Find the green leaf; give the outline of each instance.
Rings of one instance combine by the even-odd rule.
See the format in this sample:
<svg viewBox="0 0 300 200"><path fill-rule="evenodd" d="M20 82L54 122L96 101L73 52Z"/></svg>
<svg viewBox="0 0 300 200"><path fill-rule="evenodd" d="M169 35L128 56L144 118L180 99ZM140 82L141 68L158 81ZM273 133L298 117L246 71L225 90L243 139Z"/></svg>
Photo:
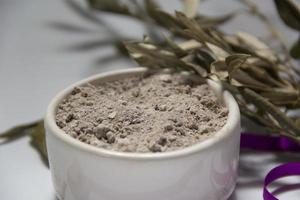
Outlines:
<svg viewBox="0 0 300 200"><path fill-rule="evenodd" d="M274 0L277 10L281 18L285 23L285 24L294 29L300 31L300 10L299 5L298 5L292 0Z"/></svg>

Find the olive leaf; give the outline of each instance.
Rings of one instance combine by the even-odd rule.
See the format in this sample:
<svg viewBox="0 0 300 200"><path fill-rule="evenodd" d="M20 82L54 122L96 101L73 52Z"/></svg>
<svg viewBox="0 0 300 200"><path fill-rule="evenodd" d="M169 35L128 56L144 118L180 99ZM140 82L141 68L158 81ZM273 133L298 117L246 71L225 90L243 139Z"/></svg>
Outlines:
<svg viewBox="0 0 300 200"><path fill-rule="evenodd" d="M165 36L164 38L165 40L166 45L167 43L167 48L169 48L176 56L180 58L188 55L188 52L185 50L170 38Z"/></svg>
<svg viewBox="0 0 300 200"><path fill-rule="evenodd" d="M156 10L153 10L150 16L157 24L167 29L171 32L177 35L183 35L182 30L180 30L180 28L182 25L178 22L176 18L170 14L164 11L159 9L154 9Z"/></svg>
<svg viewBox="0 0 300 200"><path fill-rule="evenodd" d="M190 18L194 18L197 13L198 5L200 0L183 0L184 6L184 12L186 16Z"/></svg>
<svg viewBox="0 0 300 200"><path fill-rule="evenodd" d="M214 27L220 25L229 21L233 19L237 14L238 13L234 12L222 16L212 17L203 15L199 15L195 16L195 20L202 26L200 27L209 28Z"/></svg>
<svg viewBox="0 0 300 200"><path fill-rule="evenodd" d="M155 18L156 14L157 14L156 12L157 10L161 10L160 6L153 0L146 0L144 1L145 5L145 9L149 15L150 16L154 18Z"/></svg>
<svg viewBox="0 0 300 200"><path fill-rule="evenodd" d="M285 24L294 29L300 31L300 10L299 5L298 5L292 0L274 0L277 10L281 18L285 23Z"/></svg>
<svg viewBox="0 0 300 200"><path fill-rule="evenodd" d="M89 13L89 9L85 9L84 7L72 0L66 0L64 1L69 8L72 9L73 12L82 18L89 22L91 22L97 25L102 25L102 21L90 12Z"/></svg>
<svg viewBox="0 0 300 200"><path fill-rule="evenodd" d="M135 14L126 4L122 3L122 1L118 0L88 0L89 6L94 9L103 11L108 12L112 12L116 14L119 14L132 16L139 17L136 12Z"/></svg>
<svg viewBox="0 0 300 200"><path fill-rule="evenodd" d="M199 74L203 77L207 76L206 70L201 67L198 65L191 63L188 62L183 59L178 59L173 52L168 51L164 49L159 49L156 45L134 42L126 42L125 45L129 52L132 58L138 62L141 66L152 68L170 68L170 66L172 66L177 69L180 70L194 71L195 73Z"/></svg>
<svg viewBox="0 0 300 200"><path fill-rule="evenodd" d="M231 56L226 57L225 62L228 68L228 70L229 78L231 79L233 74L243 65L250 56L251 55L243 54L232 54L234 55L229 55Z"/></svg>
<svg viewBox="0 0 300 200"><path fill-rule="evenodd" d="M202 66L209 71L210 69L211 64L215 61L214 57L210 52L205 49L197 49L195 52L195 62L199 64L201 66Z"/></svg>
<svg viewBox="0 0 300 200"><path fill-rule="evenodd" d="M2 141L2 143L6 143L11 142L22 137L24 137L32 133L32 130L36 127L39 122L39 121L30 123L26 124L23 124L12 128L2 133L1 132L0 138Z"/></svg>
<svg viewBox="0 0 300 200"><path fill-rule="evenodd" d="M271 133L275 133L279 131L277 130L283 130L276 124L270 123L269 119L267 119L261 115L260 115L255 112L254 112L251 110L246 106L239 106L240 110L243 114L246 117L251 120L256 122L259 126L260 125L266 129Z"/></svg>
<svg viewBox="0 0 300 200"><path fill-rule="evenodd" d="M47 156L46 142L45 135L44 122L42 121L40 121L34 128L31 134L30 135L30 143L33 147L34 148L39 152L40 157L46 166L49 167L48 154Z"/></svg>
<svg viewBox="0 0 300 200"><path fill-rule="evenodd" d="M277 60L277 58L271 48L269 47L256 37L248 33L242 32L237 32L236 35L239 41L248 48L253 51L256 55L261 57L272 62L276 62Z"/></svg>
<svg viewBox="0 0 300 200"><path fill-rule="evenodd" d="M236 86L241 87L247 87L253 89L255 89L261 91L268 91L272 89L262 82L257 80L253 77L244 71L243 70L237 69L233 75L232 73L232 76L230 80L230 83Z"/></svg>
<svg viewBox="0 0 300 200"><path fill-rule="evenodd" d="M271 70L263 68L257 63L258 64L251 63L248 61L252 58L248 58L246 63L244 63L244 70L250 75L256 79L263 82L271 87L275 87L273 86L280 87L288 87L280 78L276 76L277 77L272 76L271 71Z"/></svg>
<svg viewBox="0 0 300 200"><path fill-rule="evenodd" d="M161 12L160 11L161 9L159 5L153 0L146 0L144 1L145 7L145 9L150 18L157 24L162 26L166 26L168 27L172 26L174 20L173 18L169 16L165 17L166 16L161 16ZM172 20L171 24L170 22L170 17ZM153 28L152 26L151 28Z"/></svg>
<svg viewBox="0 0 300 200"><path fill-rule="evenodd" d="M298 117L294 120L296 122L294 123L298 126L296 127L300 127L300 117Z"/></svg>
<svg viewBox="0 0 300 200"><path fill-rule="evenodd" d="M177 20L181 25L183 28L183 33L187 36L194 39L199 42L201 43L208 42L217 46L222 45L215 37L213 37L210 35L202 28L200 26L195 19L191 18L188 18L184 13L177 11L176 11L175 15Z"/></svg>
<svg viewBox="0 0 300 200"><path fill-rule="evenodd" d="M291 131L290 133L298 138L297 134L299 133L300 129L294 122L290 119L278 108L271 103L266 99L257 93L252 90L245 88L242 92L248 99L249 97L248 101L251 100L251 102L257 106L259 108L263 110L265 110L276 119L278 123L282 124L283 127L286 128L290 129Z"/></svg>
<svg viewBox="0 0 300 200"><path fill-rule="evenodd" d="M205 43L206 45L209 49L210 50L211 50L214 56L215 56L217 60L225 60L225 58L229 56L229 53L227 52L223 49L215 45L208 42Z"/></svg>
<svg viewBox="0 0 300 200"><path fill-rule="evenodd" d="M3 140L0 144L5 144L11 142L18 139L22 137L30 137L30 144L36 149L45 165L48 166L48 159L45 142L45 137L44 124L43 120L39 120L39 121L34 122L17 126L10 129L0 135L0 139Z"/></svg>
<svg viewBox="0 0 300 200"><path fill-rule="evenodd" d="M294 103L298 102L299 95L299 91L295 91L281 90L283 91L274 89L273 90L268 92L264 92L260 93L260 94L274 104L279 105L286 105L291 104L292 106L296 106L296 104Z"/></svg>
<svg viewBox="0 0 300 200"><path fill-rule="evenodd" d="M300 35L299 38L292 47L290 51L291 56L297 59L300 59Z"/></svg>
<svg viewBox="0 0 300 200"><path fill-rule="evenodd" d="M228 78L229 74L227 70L227 66L225 62L226 61L218 60L213 62L212 62L210 66L210 70L211 74L213 74L217 76L220 80L226 80Z"/></svg>

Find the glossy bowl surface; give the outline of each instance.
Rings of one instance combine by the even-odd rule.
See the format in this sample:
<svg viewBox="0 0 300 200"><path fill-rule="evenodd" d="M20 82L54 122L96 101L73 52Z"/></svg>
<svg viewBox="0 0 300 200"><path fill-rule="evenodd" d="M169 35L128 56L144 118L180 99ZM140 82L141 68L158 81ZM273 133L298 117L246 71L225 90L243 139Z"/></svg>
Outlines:
<svg viewBox="0 0 300 200"><path fill-rule="evenodd" d="M48 108L45 119L46 141L49 158L50 168L55 189L58 197L62 200L176 200L218 200L227 199L234 189L236 183L240 136L240 114L238 106L235 100L229 92L223 91L219 84L212 81L207 82L219 98L229 109L228 119L224 127L211 138L189 147L179 150L161 153L134 153L116 152L95 147L81 142L64 133L55 123L55 115L58 104L71 92L74 87L89 83L95 84L106 81L116 80L145 73L146 68L130 68L96 75L78 82L59 93L51 102Z"/></svg>

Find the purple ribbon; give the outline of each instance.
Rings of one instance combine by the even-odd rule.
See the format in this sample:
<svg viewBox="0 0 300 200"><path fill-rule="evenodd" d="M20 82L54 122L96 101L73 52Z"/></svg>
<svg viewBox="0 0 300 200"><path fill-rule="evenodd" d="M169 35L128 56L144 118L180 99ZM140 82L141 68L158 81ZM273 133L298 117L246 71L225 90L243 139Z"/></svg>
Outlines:
<svg viewBox="0 0 300 200"><path fill-rule="evenodd" d="M263 193L264 200L279 200L271 194L267 189L267 186L271 183L279 178L281 178L287 176L300 175L300 162L294 162L296 163L291 163L283 164L274 168L269 172L265 178L264 182L264 186Z"/></svg>
<svg viewBox="0 0 300 200"><path fill-rule="evenodd" d="M299 152L300 150L300 145L283 136L275 136L259 134L251 133L242 133L241 136L241 148L246 149L250 149L264 151L280 151Z"/></svg>
<svg viewBox="0 0 300 200"><path fill-rule="evenodd" d="M241 138L241 149L250 149L262 151L283 151L296 152L300 152L300 145L283 136L274 136L266 135L251 133L242 133ZM268 191L267 186L274 181L278 179L283 177L288 176L300 175L300 162L295 162L293 163L289 163L278 166L269 171L265 178L264 182L263 195L264 200L279 200L275 197Z"/></svg>

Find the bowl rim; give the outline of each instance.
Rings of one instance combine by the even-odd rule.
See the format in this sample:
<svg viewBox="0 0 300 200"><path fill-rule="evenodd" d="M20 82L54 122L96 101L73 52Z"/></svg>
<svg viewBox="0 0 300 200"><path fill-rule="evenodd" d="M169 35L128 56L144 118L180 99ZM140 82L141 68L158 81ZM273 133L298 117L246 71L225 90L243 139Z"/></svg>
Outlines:
<svg viewBox="0 0 300 200"><path fill-rule="evenodd" d="M47 137L51 134L65 144L83 151L99 156L119 159L142 160L153 160L168 159L186 156L208 150L232 135L236 133L236 128L240 129L240 114L238 105L233 96L229 92L222 89L221 85L214 81L208 80L207 82L222 100L229 110L228 118L225 124L214 136L185 148L167 152L153 153L124 152L114 151L93 146L82 142L74 138L67 134L56 125L55 116L58 104L77 86L83 85L90 82L96 81L100 79L122 75L124 76L142 73L147 71L148 69L141 67L136 67L134 68L115 70L97 74L76 82L60 92L52 99L47 109L44 121L46 132L46 142L48 147Z"/></svg>

